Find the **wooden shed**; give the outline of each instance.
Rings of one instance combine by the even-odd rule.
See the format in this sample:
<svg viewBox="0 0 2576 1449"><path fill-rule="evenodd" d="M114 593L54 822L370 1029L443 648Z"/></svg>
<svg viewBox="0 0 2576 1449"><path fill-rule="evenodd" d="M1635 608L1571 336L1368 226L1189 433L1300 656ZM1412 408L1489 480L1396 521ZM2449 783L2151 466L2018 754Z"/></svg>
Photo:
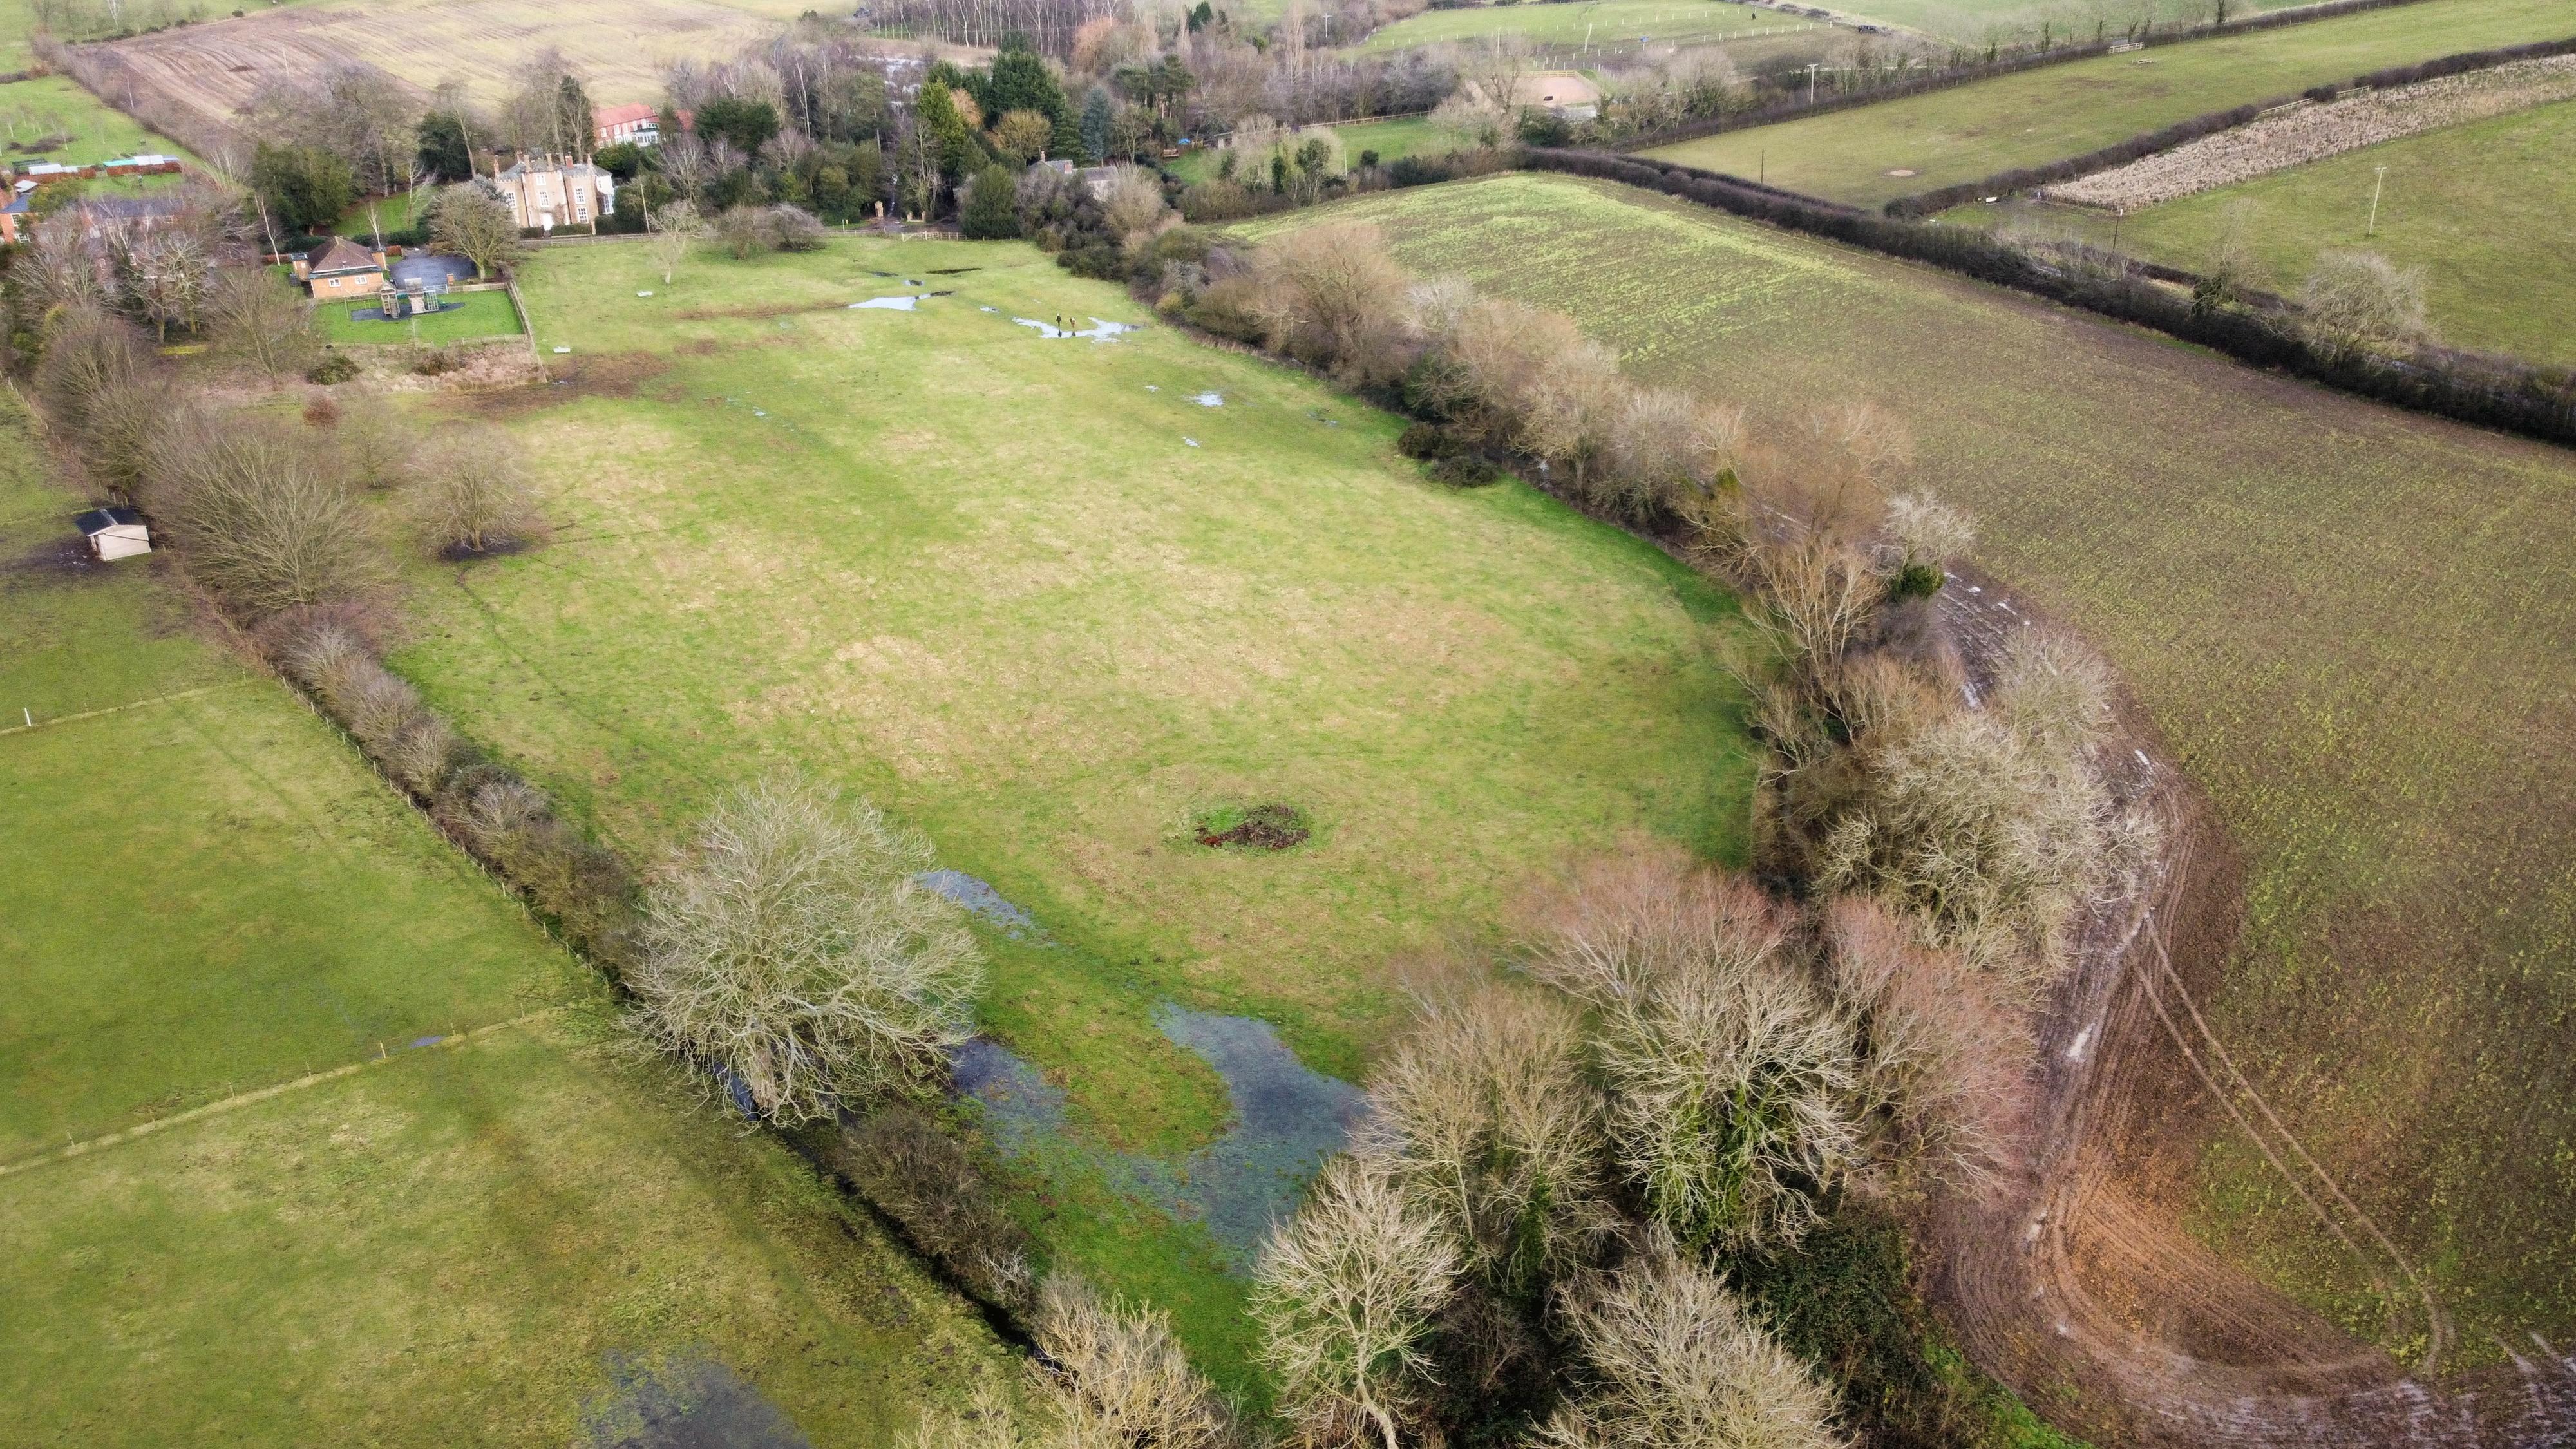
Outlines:
<svg viewBox="0 0 2576 1449"><path fill-rule="evenodd" d="M75 520L95 556L104 561L144 554L150 551L148 527L134 509L120 507L109 507L81 513Z"/></svg>

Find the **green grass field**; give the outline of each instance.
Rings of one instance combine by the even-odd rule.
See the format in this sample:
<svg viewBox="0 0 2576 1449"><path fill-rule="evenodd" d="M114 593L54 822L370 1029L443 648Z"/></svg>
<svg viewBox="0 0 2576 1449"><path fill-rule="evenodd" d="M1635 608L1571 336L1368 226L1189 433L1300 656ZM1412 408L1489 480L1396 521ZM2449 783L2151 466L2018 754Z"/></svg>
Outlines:
<svg viewBox="0 0 2576 1449"><path fill-rule="evenodd" d="M1562 0L1558 3L1524 3L1427 10L1370 33L1358 51L1383 52L1433 45L1473 43L1497 34L1519 35L1544 52L1576 57L1636 51L1642 41L1656 47L1718 45L1828 29L1819 23L1722 0Z"/></svg>
<svg viewBox="0 0 2576 1449"><path fill-rule="evenodd" d="M2218 1032L2295 1133L2438 1283L2465 1358L2495 1360L2497 1342L2576 1332L2576 1201L2568 1174L2576 1121L2557 1024L2576 1011L2576 751L2563 706L2576 684L2576 601L2552 584L2572 563L2562 518L2576 469L2566 452L2413 417L2250 372L2188 349L1972 285L1607 184L1517 175L1360 198L1321 214L1383 219L1400 258L1579 317L1643 376L1694 383L1767 419L1854 394L1877 399L1909 420L1921 444L1917 478L1980 516L1982 562L2085 630L2127 674L2179 762L2207 789L2246 857L2244 929L2213 1010ZM2366 1336L2380 1327L2370 1283L2257 1160L2222 1136L2199 1167L2191 1220L2222 1251Z"/></svg>
<svg viewBox="0 0 2576 1449"><path fill-rule="evenodd" d="M175 156L193 167L199 163L179 143L153 132L98 99L70 78L58 74L0 85L0 144L7 144L10 162L49 160L68 165L94 163L146 151ZM65 138L39 151L18 149L52 137Z"/></svg>
<svg viewBox="0 0 2576 1449"><path fill-rule="evenodd" d="M988 880L1053 933L1053 946L997 950L983 1014L992 1031L1066 1087L1076 1128L1122 1150L1173 1154L1211 1139L1227 1110L1213 1074L1151 1025L1159 1000L1264 1017L1314 1066L1350 1079L1399 1012L1390 963L1492 926L1505 900L1565 859L1642 832L1724 860L1742 854L1751 766L1736 691L1709 652L1733 605L1671 559L1517 484L1460 494L1430 486L1391 447L1398 424L1293 373L1153 327L1109 344L1043 339L1013 317L1149 319L1115 287L1076 280L1021 244L839 242L806 257L695 258L666 286L639 247L546 250L523 274L541 348L572 347L567 386L481 405L546 449L556 539L544 552L414 579L417 638L394 661L475 736L523 762L639 860L677 840L722 787L787 764L861 790L929 833L947 864ZM1150 1287L1184 1261L1195 1232L1129 1230L1115 1203L1067 1218L1049 1241L1116 1283ZM1196 811L1278 799L1305 810L1316 838L1278 855L1211 851L1187 836ZM1240 1354L1239 1285L1200 1284L1210 1294L1202 1351ZM848 309L905 276L951 291L912 312Z"/></svg>
<svg viewBox="0 0 2576 1449"><path fill-rule="evenodd" d="M991 1337L772 1141L747 1137L661 1069L612 1059L600 987L283 688L218 647L169 574L170 555L74 568L76 496L41 476L45 454L13 415L0 476L0 692L12 730L0 743L0 1302L0 1391L13 1441L83 1444L567 1442L595 1416L614 1421L621 1366L725 1365L822 1444L881 1445L910 1422L918 1403L1003 1360Z"/></svg>
<svg viewBox="0 0 2576 1449"><path fill-rule="evenodd" d="M1766 180L1771 184L1862 206L2082 153L2185 119L2378 69L2454 53L2576 34L2576 17L2562 0L2424 0L2415 4L2237 36L2077 61L1828 115L1708 137L1652 151L1650 157Z"/></svg>
<svg viewBox="0 0 2576 1449"><path fill-rule="evenodd" d="M1336 123L1327 128L1340 140L1344 166L1356 166L1363 150L1375 150L1382 164L1410 155L1444 153L1458 146L1456 137L1431 124L1427 117L1404 117L1384 120ZM1194 183L1216 176L1225 151L1207 149L1191 151L1165 165L1165 170L1187 182ZM1267 185L1266 157L1252 169L1262 171L1262 184ZM1251 166L1249 159L1238 165Z"/></svg>
<svg viewBox="0 0 2576 1449"><path fill-rule="evenodd" d="M2576 366L2576 272L2533 261L2554 255L2576 225L2576 175L2560 163L2576 145L2576 102L2564 102L2356 150L2310 165L2158 205L2122 218L2116 237L2123 251L2183 268L2205 268L2231 211L2241 202L2262 272L2255 284L2294 295L2324 248L2365 247L2425 273L2428 312L2442 340L2456 346L2511 353L2552 365ZM2076 207L2036 208L2045 226L2063 227L2105 245L2112 239L2111 218ZM2386 168L2374 232L2366 236L2379 168ZM1986 210L1962 208L1962 219Z"/></svg>
<svg viewBox="0 0 2576 1449"><path fill-rule="evenodd" d="M2111 11L2098 7L2083 11L2051 0L1853 0L1849 4L1832 6L1836 13L1898 26L1966 46L2037 41L2044 29L2056 40L2092 41L2097 23L2104 24L2113 38L2134 20L2151 19L2159 28L2209 24L2212 10L2205 0L2150 0ZM2304 0L2256 0L2228 5L2229 17L2283 8Z"/></svg>
<svg viewBox="0 0 2576 1449"><path fill-rule="evenodd" d="M435 345L521 334L517 313L505 291L453 292L444 299L451 304L463 304L430 316L409 318L394 322L356 319L355 312L374 309L375 303L357 300L318 303L314 309L317 331L328 342L367 344L421 343Z"/></svg>

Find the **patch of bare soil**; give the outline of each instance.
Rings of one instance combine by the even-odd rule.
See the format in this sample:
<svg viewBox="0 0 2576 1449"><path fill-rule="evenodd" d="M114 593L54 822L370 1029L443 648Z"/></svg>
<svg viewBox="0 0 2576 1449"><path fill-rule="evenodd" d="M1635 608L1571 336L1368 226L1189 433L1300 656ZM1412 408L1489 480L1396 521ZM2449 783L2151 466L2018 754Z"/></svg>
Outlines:
<svg viewBox="0 0 2576 1449"><path fill-rule="evenodd" d="M646 383L670 370L668 356L652 352L582 354L554 360L550 369L530 365L515 384L497 389L459 389L468 395L462 400L478 414L497 418L515 416L587 397L632 398Z"/></svg>
<svg viewBox="0 0 2576 1449"><path fill-rule="evenodd" d="M2107 775L2123 803L2150 809L2165 825L2164 858L2089 921L2076 968L2056 990L2038 1027L2032 1103L2017 1168L1983 1200L1950 1202L1937 1217L1935 1295L1970 1356L2056 1420L2105 1445L2246 1446L2523 1446L2576 1442L2576 1360L2538 1343L2505 1368L2436 1378L2452 1330L2419 1270L2287 1131L2211 1029L2197 1003L2213 992L2242 914L2240 875L2225 838L2189 781L2161 761L2152 727L2130 707L2109 750ZM2312 1212L2380 1285L2394 1315L2391 1338L2424 1345L2420 1361L2404 1365L2254 1280L2195 1240L2181 1225L2196 1149L2217 1131L2254 1144L2304 1211ZM1979 688L2000 640L2035 618L2029 606L1984 579L1957 579L1940 594L1940 621Z"/></svg>
<svg viewBox="0 0 2576 1449"><path fill-rule="evenodd" d="M13 585L67 582L103 576L106 566L93 555L85 539L77 536L66 536L41 543L11 558L0 559L0 582Z"/></svg>

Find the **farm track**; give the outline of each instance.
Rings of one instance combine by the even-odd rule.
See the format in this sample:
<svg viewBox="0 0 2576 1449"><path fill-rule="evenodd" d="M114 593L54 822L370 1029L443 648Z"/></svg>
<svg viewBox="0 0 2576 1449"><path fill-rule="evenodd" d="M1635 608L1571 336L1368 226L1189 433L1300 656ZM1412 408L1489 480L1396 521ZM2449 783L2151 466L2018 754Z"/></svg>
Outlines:
<svg viewBox="0 0 2576 1449"><path fill-rule="evenodd" d="M2109 783L2122 806L2150 810L2163 824L2167 848L2152 872L2096 911L2074 969L2039 1023L2035 1086L2019 1169L1983 1201L1950 1203L1939 1225L1942 1267L1936 1291L1974 1359L2100 1442L2237 1449L2241 1446L2372 1445L2491 1449L2576 1443L2576 1359L2535 1336L2527 1352L2502 1345L2511 1366L2432 1380L2456 1334L2419 1269L2313 1157L2243 1073L2201 1012L2187 977L2214 977L2230 944L2222 925L2238 909L2226 845L2187 780L2149 757L2156 743L2134 711L2124 710ZM2197 1124L2163 1119L2177 1110L2205 1119L2214 1105L2224 1129L2239 1132L2376 1282L2392 1316L2392 1336L2421 1347L2411 1368L2244 1275L2189 1235L2140 1142L2176 1143ZM1982 579L1943 591L1943 624L1978 682L2004 633L2034 617Z"/></svg>

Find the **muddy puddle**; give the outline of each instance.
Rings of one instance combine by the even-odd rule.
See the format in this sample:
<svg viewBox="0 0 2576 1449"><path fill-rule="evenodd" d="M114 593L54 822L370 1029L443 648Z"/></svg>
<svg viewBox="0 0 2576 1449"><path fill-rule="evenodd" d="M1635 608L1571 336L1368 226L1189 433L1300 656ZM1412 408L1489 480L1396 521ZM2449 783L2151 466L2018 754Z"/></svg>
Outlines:
<svg viewBox="0 0 2576 1449"><path fill-rule="evenodd" d="M811 1441L749 1382L721 1363L705 1357L684 1358L653 1366L623 1355L611 1355L607 1365L612 1386L584 1407L582 1437L576 1441L583 1449L810 1449Z"/></svg>
<svg viewBox="0 0 2576 1449"><path fill-rule="evenodd" d="M1084 338L1100 342L1111 340L1120 335L1140 330L1142 324L1130 324L1091 317L1092 327L1083 329L1065 328L1043 320L1013 317L1014 324L1037 330L1043 338L1056 339Z"/></svg>

